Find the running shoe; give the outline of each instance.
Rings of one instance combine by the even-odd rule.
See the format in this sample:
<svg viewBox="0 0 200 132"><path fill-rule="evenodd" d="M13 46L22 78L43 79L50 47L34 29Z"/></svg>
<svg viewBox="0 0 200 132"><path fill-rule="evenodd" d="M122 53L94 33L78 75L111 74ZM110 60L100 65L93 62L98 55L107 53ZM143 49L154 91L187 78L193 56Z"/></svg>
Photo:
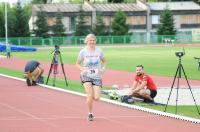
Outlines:
<svg viewBox="0 0 200 132"><path fill-rule="evenodd" d="M44 77L40 75L37 80L36 82L40 84L44 84Z"/></svg>
<svg viewBox="0 0 200 132"><path fill-rule="evenodd" d="M26 80L27 86L31 86L32 85L30 80L27 78Z"/></svg>
<svg viewBox="0 0 200 132"><path fill-rule="evenodd" d="M146 99L145 98L143 102L145 103L154 104L155 103L154 100Z"/></svg>
<svg viewBox="0 0 200 132"><path fill-rule="evenodd" d="M37 85L36 81L32 81L32 86L36 86Z"/></svg>
<svg viewBox="0 0 200 132"><path fill-rule="evenodd" d="M88 114L87 120L89 121L93 121L94 116L92 115L94 114Z"/></svg>

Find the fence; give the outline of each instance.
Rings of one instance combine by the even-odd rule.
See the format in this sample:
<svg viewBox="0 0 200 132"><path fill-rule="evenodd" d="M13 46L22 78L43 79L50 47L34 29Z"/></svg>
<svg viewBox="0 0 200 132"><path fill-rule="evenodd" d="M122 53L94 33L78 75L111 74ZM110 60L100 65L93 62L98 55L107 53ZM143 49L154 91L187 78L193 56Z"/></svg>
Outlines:
<svg viewBox="0 0 200 132"><path fill-rule="evenodd" d="M135 34L128 36L97 36L97 44L166 44L166 43L170 44L177 43L175 44L182 43L193 43L192 39L192 35L188 34L180 35L160 35L162 36L156 35L150 35L148 38L145 33L141 34L143 33L139 34ZM64 37L51 37L47 38L37 37L22 37L12 38L8 38L8 42L11 44L29 46L42 46L61 45L80 45L84 43L84 40L85 36L68 36ZM0 38L0 42L5 42L5 38Z"/></svg>

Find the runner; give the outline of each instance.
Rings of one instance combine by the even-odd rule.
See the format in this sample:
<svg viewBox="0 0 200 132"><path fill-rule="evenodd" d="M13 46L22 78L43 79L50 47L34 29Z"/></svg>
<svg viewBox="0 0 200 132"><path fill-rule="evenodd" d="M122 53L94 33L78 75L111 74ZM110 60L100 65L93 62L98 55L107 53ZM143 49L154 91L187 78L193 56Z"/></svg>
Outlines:
<svg viewBox="0 0 200 132"><path fill-rule="evenodd" d="M101 49L96 47L96 39L95 35L91 34L88 34L85 39L86 47L81 50L78 57L76 64L76 65L81 72L80 74L81 82L83 85L85 89L85 91L87 95L88 115L87 119L89 120L87 121L92 121L93 119L93 115L92 111L93 107L93 101L96 100L96 101L100 99L100 93L102 85L102 74L103 74L105 70L106 60L103 53Z"/></svg>

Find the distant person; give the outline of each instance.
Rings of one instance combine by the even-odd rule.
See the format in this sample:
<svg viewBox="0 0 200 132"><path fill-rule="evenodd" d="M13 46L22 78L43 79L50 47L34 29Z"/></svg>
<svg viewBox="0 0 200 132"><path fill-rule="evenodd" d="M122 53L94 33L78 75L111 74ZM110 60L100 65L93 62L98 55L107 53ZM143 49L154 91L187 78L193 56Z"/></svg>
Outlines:
<svg viewBox="0 0 200 132"><path fill-rule="evenodd" d="M94 117L92 112L93 108L93 101L96 100L96 101L100 99L101 90L102 84L102 74L104 73L106 62L106 60L102 51L100 48L96 47L96 39L95 35L91 34L88 34L85 39L86 46L79 52L79 54L78 58L76 62L76 65L81 72L80 76L83 87L84 86L87 97L88 115L87 117L88 121L92 121Z"/></svg>
<svg viewBox="0 0 200 132"><path fill-rule="evenodd" d="M52 61L54 74L58 74L58 65L60 53L59 47L60 48L58 45L55 45L55 50L51 53L55 54L53 56L53 60Z"/></svg>
<svg viewBox="0 0 200 132"><path fill-rule="evenodd" d="M33 86L37 84L35 83L43 83L43 79L42 75L44 71L40 66L40 63L37 61L32 61L34 60L27 62L25 66L24 73L24 77L26 78L26 82L28 86Z"/></svg>
<svg viewBox="0 0 200 132"><path fill-rule="evenodd" d="M144 69L142 65L138 65L137 67L136 65L136 74L134 78L134 81L129 94L130 96L134 96L135 97L144 99L144 102L147 103L152 103L154 102L154 98L157 94L157 88L153 80L150 76L145 73L144 74Z"/></svg>
<svg viewBox="0 0 200 132"><path fill-rule="evenodd" d="M6 45L6 54L7 58L10 58L11 56L11 47L8 45Z"/></svg>

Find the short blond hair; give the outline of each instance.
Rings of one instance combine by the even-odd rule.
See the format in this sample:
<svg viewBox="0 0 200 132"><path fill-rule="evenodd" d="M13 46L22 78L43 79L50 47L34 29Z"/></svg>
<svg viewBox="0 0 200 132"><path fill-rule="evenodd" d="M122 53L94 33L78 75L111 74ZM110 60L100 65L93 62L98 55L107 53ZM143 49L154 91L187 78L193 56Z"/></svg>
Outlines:
<svg viewBox="0 0 200 132"><path fill-rule="evenodd" d="M89 34L85 37L84 42L86 44L89 38L94 38L96 42L96 36L93 34Z"/></svg>

